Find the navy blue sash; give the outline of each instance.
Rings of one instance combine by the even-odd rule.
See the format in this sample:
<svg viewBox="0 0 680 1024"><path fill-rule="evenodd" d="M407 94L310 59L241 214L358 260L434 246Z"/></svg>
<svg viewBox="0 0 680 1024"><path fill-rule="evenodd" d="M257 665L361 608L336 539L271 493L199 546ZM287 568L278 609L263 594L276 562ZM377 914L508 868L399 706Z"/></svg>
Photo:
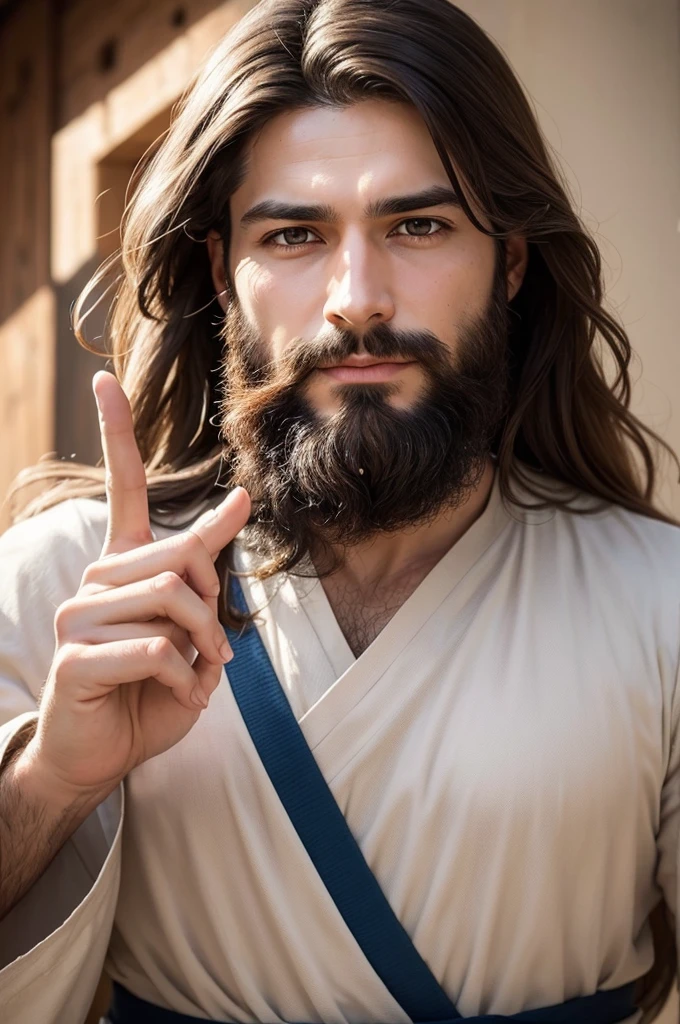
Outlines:
<svg viewBox="0 0 680 1024"><path fill-rule="evenodd" d="M462 1018L401 925L364 858L306 742L272 666L256 627L249 625L241 631L226 630L235 655L227 669L230 685L257 752L287 813L329 894L373 969L411 1020L420 1024L458 1024ZM525 1011L511 1016L490 1015L465 1019L468 1024L494 1024L509 1021L524 1021L536 1024L613 1024L635 1014L634 981L617 989L598 992L549 1007ZM114 998L109 1014L110 1024L197 1024L198 1019L150 1005L114 983ZM247 614L248 608L238 580L232 576L232 597L236 607Z"/></svg>
<svg viewBox="0 0 680 1024"><path fill-rule="evenodd" d="M511 1017L495 1015L469 1018L456 1018L468 1024L505 1024L509 1021L522 1021L537 1024L615 1024L632 1015L636 1008L632 1002L632 993L627 990L634 988L634 983L615 990L598 992L593 996L576 998L552 1007L524 1012ZM165 1009L138 998L118 984L113 982L113 1000L106 1019L107 1024L206 1024L204 1019L186 1015ZM455 1024L449 1020L440 1024Z"/></svg>

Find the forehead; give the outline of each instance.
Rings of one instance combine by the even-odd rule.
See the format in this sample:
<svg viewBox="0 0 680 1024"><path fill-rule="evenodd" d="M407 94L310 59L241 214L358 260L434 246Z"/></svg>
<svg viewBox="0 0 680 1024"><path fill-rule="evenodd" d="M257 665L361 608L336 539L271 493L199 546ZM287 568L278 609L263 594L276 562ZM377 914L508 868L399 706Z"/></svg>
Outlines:
<svg viewBox="0 0 680 1024"><path fill-rule="evenodd" d="M411 191L437 184L448 186L449 180L427 128L417 111L408 104L381 100L365 100L347 107L322 106L285 112L270 120L252 141L246 153L246 175L232 199L235 214L252 202L274 195L294 199L367 198L400 190Z"/></svg>

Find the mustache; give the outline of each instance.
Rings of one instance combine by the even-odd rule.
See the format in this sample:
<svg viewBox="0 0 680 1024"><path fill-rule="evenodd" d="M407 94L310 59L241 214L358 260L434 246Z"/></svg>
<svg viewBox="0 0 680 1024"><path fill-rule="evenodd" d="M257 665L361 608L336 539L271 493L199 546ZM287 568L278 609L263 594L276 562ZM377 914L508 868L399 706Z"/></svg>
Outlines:
<svg viewBox="0 0 680 1024"><path fill-rule="evenodd" d="M250 384L270 385L276 382L278 386L293 387L301 384L313 373L322 367L343 362L350 356L365 353L378 359L413 361L419 362L437 376L451 370L452 358L447 346L432 332L424 330L397 330L386 324L378 324L360 337L353 331L332 327L311 340L299 338L290 343L279 359L266 363L261 360L261 340L241 318L241 323L236 326L236 336L241 338L241 352Z"/></svg>
<svg viewBox="0 0 680 1024"><path fill-rule="evenodd" d="M433 334L427 331L398 331L385 324L379 324L360 338L353 332L335 328L330 334L326 332L310 343L300 339L291 345L287 355L288 368L298 379L302 379L322 366L339 363L351 356L364 352L375 358L417 361L438 370L450 365L450 358L447 347Z"/></svg>

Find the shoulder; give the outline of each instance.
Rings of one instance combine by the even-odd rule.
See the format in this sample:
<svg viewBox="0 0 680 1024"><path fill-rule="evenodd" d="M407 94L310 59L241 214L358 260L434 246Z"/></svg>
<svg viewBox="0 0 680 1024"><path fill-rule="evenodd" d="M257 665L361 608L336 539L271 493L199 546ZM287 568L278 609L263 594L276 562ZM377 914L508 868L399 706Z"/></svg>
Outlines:
<svg viewBox="0 0 680 1024"><path fill-rule="evenodd" d="M76 579L76 588L86 566L99 556L106 532L107 510L105 502L87 498L72 498L64 501L48 509L9 527L0 537L0 562L5 583L29 586L44 580L52 581L51 590L60 583Z"/></svg>
<svg viewBox="0 0 680 1024"><path fill-rule="evenodd" d="M90 499L70 499L10 527L0 537L0 572L2 579L0 590L0 723L34 705L49 670L54 650L54 616L58 606L76 593L86 566L99 555L106 529L106 504Z"/></svg>
<svg viewBox="0 0 680 1024"><path fill-rule="evenodd" d="M529 477L547 495L552 495L554 504L543 510L526 512L516 506L511 506L513 516L527 529L522 532L535 537L542 548L551 553L550 561L557 566L560 561L577 568L584 579L597 577L605 588L608 582L615 587L625 582L630 587L652 588L666 597L680 597L680 526L612 503L606 503L582 491L576 491L548 477L532 473ZM518 489L519 496L526 501L536 501L521 485Z"/></svg>
<svg viewBox="0 0 680 1024"><path fill-rule="evenodd" d="M99 558L106 535L108 511L105 499L89 498L70 498L9 527L0 537L0 564L5 584L31 588L42 583L55 597L59 593L61 601L77 590L84 570L92 562ZM175 524L173 515L152 522L152 529L156 539L162 539L182 528ZM186 509L180 519L192 521L202 509Z"/></svg>
<svg viewBox="0 0 680 1024"><path fill-rule="evenodd" d="M27 542L45 542L57 536L63 539L72 538L75 543L95 543L102 537L106 527L107 508L105 499L80 497L63 500L43 511L17 522L4 531L0 537L0 544L4 548L21 546Z"/></svg>

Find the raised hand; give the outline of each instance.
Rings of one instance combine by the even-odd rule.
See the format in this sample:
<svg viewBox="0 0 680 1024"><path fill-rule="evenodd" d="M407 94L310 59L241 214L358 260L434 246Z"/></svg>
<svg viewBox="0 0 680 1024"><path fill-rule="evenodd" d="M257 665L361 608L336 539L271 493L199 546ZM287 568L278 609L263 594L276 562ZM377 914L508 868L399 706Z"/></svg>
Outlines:
<svg viewBox="0 0 680 1024"><path fill-rule="evenodd" d="M24 753L30 761L33 780L40 778L45 793L54 792L65 802L72 793L94 804L105 797L133 767L167 749L184 737L206 706L232 653L216 613L220 582L213 562L245 524L250 511L250 501L245 489L235 488L214 511L204 514L188 530L155 542L150 527L145 469L135 441L129 402L114 376L103 371L94 378L106 472L108 524L102 555L85 570L78 593L59 607L55 617L56 652L41 699L37 731Z"/></svg>

